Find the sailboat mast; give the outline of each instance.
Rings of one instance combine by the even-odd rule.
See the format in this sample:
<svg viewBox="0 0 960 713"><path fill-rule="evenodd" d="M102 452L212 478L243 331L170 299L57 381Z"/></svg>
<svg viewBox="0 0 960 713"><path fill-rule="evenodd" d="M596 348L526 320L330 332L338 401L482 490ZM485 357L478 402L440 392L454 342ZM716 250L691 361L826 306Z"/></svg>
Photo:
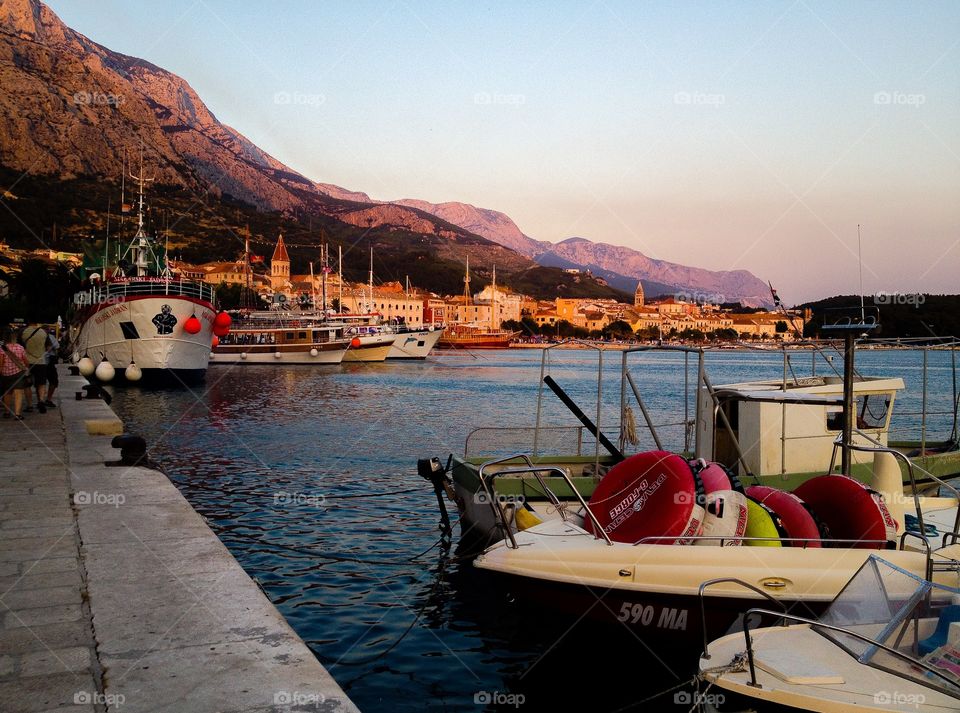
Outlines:
<svg viewBox="0 0 960 713"><path fill-rule="evenodd" d="M343 294L342 249L342 245L338 245L338 313L342 315L343 309Z"/></svg>
<svg viewBox="0 0 960 713"><path fill-rule="evenodd" d="M496 325L495 311L496 307L496 267L494 264L493 269L491 291L491 314L490 327L491 331L496 331Z"/></svg>
<svg viewBox="0 0 960 713"><path fill-rule="evenodd" d="M370 252L370 258L368 279L369 281L369 298L367 308L368 306L367 313L373 313L373 249L371 245Z"/></svg>

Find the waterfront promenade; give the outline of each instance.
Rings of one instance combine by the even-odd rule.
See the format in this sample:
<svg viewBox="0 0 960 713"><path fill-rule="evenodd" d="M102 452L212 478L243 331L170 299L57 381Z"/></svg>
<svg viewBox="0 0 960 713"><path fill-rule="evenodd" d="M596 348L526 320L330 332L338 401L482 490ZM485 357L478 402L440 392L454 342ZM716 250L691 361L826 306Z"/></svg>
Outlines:
<svg viewBox="0 0 960 713"><path fill-rule="evenodd" d="M139 467L108 467L103 463L120 459L110 440L123 426L103 400L73 400L86 381L62 368L59 407L22 421L0 421L0 709L6 713L33 711L205 712L358 711L335 681L166 476L155 470Z"/></svg>

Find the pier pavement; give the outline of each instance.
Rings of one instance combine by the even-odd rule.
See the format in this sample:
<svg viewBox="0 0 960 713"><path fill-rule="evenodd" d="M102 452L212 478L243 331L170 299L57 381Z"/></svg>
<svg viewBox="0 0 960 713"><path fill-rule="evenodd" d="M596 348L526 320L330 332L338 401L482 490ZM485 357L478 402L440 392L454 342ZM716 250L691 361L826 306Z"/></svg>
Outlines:
<svg viewBox="0 0 960 713"><path fill-rule="evenodd" d="M164 474L144 467L108 467L105 462L120 459L110 440L124 428L103 400L73 398L87 381L62 369L58 408L20 420L0 420L0 708L3 712L68 711L168 712L172 713L322 711L351 713L358 710L244 570Z"/></svg>

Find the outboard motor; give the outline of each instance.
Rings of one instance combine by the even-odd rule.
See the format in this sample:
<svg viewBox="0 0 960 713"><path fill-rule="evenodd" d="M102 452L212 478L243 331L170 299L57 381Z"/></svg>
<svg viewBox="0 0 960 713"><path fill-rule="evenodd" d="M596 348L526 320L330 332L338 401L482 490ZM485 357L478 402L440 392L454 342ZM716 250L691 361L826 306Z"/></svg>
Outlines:
<svg viewBox="0 0 960 713"><path fill-rule="evenodd" d="M452 532L443 495L444 493L454 501L455 496L450 478L447 476L452 460L452 453L445 468L437 457L417 460L417 470L419 475L432 484L436 495L441 514L440 528L446 536L450 536Z"/></svg>

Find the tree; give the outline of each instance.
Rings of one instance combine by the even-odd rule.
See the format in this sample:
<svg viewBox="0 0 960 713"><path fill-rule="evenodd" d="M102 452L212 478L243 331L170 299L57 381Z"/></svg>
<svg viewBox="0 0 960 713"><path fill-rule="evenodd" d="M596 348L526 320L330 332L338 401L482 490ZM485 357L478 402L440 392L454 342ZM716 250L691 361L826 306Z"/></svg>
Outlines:
<svg viewBox="0 0 960 713"><path fill-rule="evenodd" d="M785 321L780 320L776 322L775 327L775 333L782 334L787 332L789 328Z"/></svg>
<svg viewBox="0 0 960 713"><path fill-rule="evenodd" d="M221 309L260 308L261 302L257 292L238 283L228 284L221 283L217 288L216 293L218 305Z"/></svg>
<svg viewBox="0 0 960 713"><path fill-rule="evenodd" d="M7 271L5 279L8 281L10 294L5 298L0 300L0 322L7 323L16 318L21 318L28 322L54 323L60 317L66 317L70 309L72 296L80 287L79 281L75 274L63 263L52 263L46 260L29 259L21 261L19 272Z"/></svg>
<svg viewBox="0 0 960 713"><path fill-rule="evenodd" d="M606 338L619 339L627 339L633 337L633 331L630 325L623 320L615 320L604 326L601 331L602 335Z"/></svg>

